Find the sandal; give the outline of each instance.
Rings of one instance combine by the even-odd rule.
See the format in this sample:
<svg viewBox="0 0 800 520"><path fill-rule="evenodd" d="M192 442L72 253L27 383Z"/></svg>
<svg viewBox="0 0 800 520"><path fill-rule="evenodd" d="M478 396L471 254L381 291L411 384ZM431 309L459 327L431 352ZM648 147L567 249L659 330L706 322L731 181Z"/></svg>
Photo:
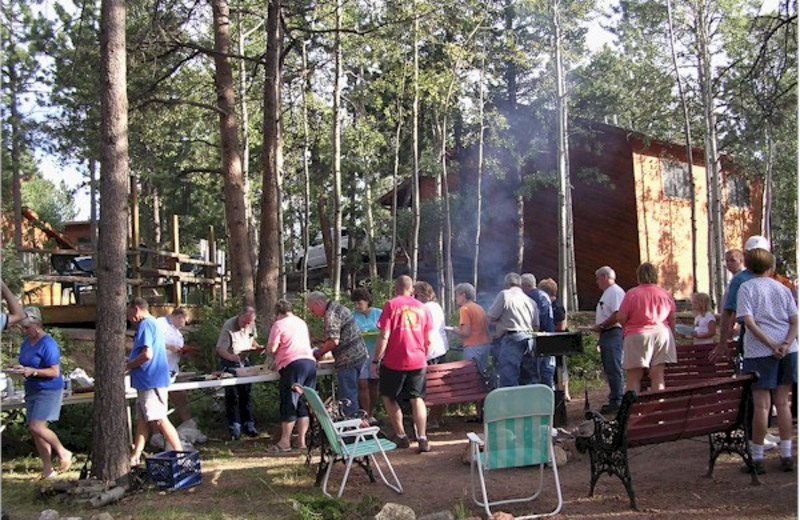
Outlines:
<svg viewBox="0 0 800 520"><path fill-rule="evenodd" d="M58 472L61 473L68 471L73 463L74 462L73 453L68 451L68 456L60 460L60 464Z"/></svg>
<svg viewBox="0 0 800 520"><path fill-rule="evenodd" d="M49 480L55 478L58 474L56 470L52 469L48 474L44 475L44 474L40 476L37 480Z"/></svg>
<svg viewBox="0 0 800 520"><path fill-rule="evenodd" d="M274 445L267 449L267 453L287 453L292 451L292 447L283 447L277 444Z"/></svg>

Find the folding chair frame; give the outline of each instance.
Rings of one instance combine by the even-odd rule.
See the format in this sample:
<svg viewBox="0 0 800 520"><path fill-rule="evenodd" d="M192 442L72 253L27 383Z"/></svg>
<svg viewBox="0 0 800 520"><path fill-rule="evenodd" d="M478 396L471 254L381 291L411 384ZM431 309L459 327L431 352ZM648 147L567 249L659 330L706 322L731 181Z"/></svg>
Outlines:
<svg viewBox="0 0 800 520"><path fill-rule="evenodd" d="M559 513L563 504L563 500L558 472L558 468L553 456L552 431L552 416L554 409L554 398L552 390L544 385L525 385L527 386L503 388L492 391L487 397L485 404L485 410L492 410L493 401L498 401L510 397L512 393L522 393L529 392L533 395L549 395L549 410L546 428L542 426L540 431L535 433L542 441L543 446L547 451L546 463L538 463L538 484L533 494L525 497L490 501L486 479L486 473L489 469L489 457L495 441L489 438L489 423L502 420L541 416L543 413L514 413L497 418L492 418L486 414L484 418L484 438L470 431L467 435L470 442L471 466L471 488L473 501L485 509L487 516L492 516L491 507L499 505L532 501L539 497L544 487L544 477L545 465L549 465L552 469L557 495L557 504L554 510L548 513L536 514L516 517L516 520L530 519L554 515ZM481 497L477 497L476 474L480 485ZM527 448L523 446L518 447L523 450ZM504 467L515 467L510 464Z"/></svg>
<svg viewBox="0 0 800 520"><path fill-rule="evenodd" d="M380 430L377 426L362 428L362 419L351 419L333 422L320 397L313 388L296 386L295 391L301 392L317 419L330 445L332 456L328 463L322 483L322 491L327 496L331 496L327 489L329 479L333 465L338 461L345 462L345 472L336 497L342 497L353 463L366 459L372 463L381 479L387 486L401 495L403 491L402 486L388 457L385 452L396 448L395 444L388 440L377 437ZM376 457L377 453L381 455L388 471L391 475L393 482L388 480Z"/></svg>

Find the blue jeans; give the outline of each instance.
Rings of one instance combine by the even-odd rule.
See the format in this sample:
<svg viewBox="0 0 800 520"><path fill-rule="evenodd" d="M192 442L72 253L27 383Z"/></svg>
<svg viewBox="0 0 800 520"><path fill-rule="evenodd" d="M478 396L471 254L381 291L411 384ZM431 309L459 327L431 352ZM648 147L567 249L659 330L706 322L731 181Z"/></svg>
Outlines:
<svg viewBox="0 0 800 520"><path fill-rule="evenodd" d="M500 387L505 387L518 386L520 381L520 372L525 354L532 350L532 334L525 332L512 332L504 335L501 340L500 347L498 351L498 367L499 383Z"/></svg>
<svg viewBox="0 0 800 520"><path fill-rule="evenodd" d="M624 378L622 366L623 350L623 336L621 327L615 327L601 332L599 341L601 358L603 369L608 381L610 391L608 399L608 403L612 405L620 405L622 399L624 387Z"/></svg>
<svg viewBox="0 0 800 520"><path fill-rule="evenodd" d="M520 384L544 384L551 388L554 388L555 365L555 356L536 357L532 352L524 357L520 377Z"/></svg>
<svg viewBox="0 0 800 520"><path fill-rule="evenodd" d="M336 369L336 373L338 386L338 400L344 402L341 410L344 415L349 417L355 415L360 410L358 399L358 385L362 364L351 368ZM370 362L368 358L365 362Z"/></svg>
<svg viewBox="0 0 800 520"><path fill-rule="evenodd" d="M476 361L481 372L485 374L489 367L489 363L490 345L479 345L467 347L464 347L463 352L464 360L474 360Z"/></svg>
<svg viewBox="0 0 800 520"><path fill-rule="evenodd" d="M225 396L226 412L230 433L238 437L241 433L244 426L244 431L254 431L255 427L252 413L251 384L242 384L231 387L225 387ZM250 366L249 359L244 359L239 363L235 363L222 359L220 365L222 370L235 375L236 368Z"/></svg>

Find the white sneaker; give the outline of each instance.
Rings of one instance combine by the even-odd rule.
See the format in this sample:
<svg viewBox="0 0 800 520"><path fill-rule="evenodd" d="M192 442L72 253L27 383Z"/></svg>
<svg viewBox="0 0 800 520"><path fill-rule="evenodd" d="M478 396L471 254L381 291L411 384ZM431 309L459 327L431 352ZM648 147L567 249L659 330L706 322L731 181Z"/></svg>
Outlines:
<svg viewBox="0 0 800 520"><path fill-rule="evenodd" d="M776 448L777 444L768 440L765 438L763 446L763 451L766 452ZM750 441L751 448L752 450L752 441Z"/></svg>
<svg viewBox="0 0 800 520"><path fill-rule="evenodd" d="M765 436L765 442L770 442L775 444L779 444L781 439L778 435L770 434L772 433L767 433Z"/></svg>

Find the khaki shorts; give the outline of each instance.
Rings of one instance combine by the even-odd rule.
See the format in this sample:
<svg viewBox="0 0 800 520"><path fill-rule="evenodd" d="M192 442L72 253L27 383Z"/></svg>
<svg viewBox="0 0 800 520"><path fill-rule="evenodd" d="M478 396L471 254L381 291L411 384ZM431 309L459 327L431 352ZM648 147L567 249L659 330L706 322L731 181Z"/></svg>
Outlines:
<svg viewBox="0 0 800 520"><path fill-rule="evenodd" d="M677 363L676 343L670 329L663 327L656 331L632 334L624 338L623 345L623 369L647 368L668 363Z"/></svg>
<svg viewBox="0 0 800 520"><path fill-rule="evenodd" d="M157 388L155 389L138 390L137 397L137 404L136 406L137 412L149 422L167 418L168 406L168 393L167 388Z"/></svg>

